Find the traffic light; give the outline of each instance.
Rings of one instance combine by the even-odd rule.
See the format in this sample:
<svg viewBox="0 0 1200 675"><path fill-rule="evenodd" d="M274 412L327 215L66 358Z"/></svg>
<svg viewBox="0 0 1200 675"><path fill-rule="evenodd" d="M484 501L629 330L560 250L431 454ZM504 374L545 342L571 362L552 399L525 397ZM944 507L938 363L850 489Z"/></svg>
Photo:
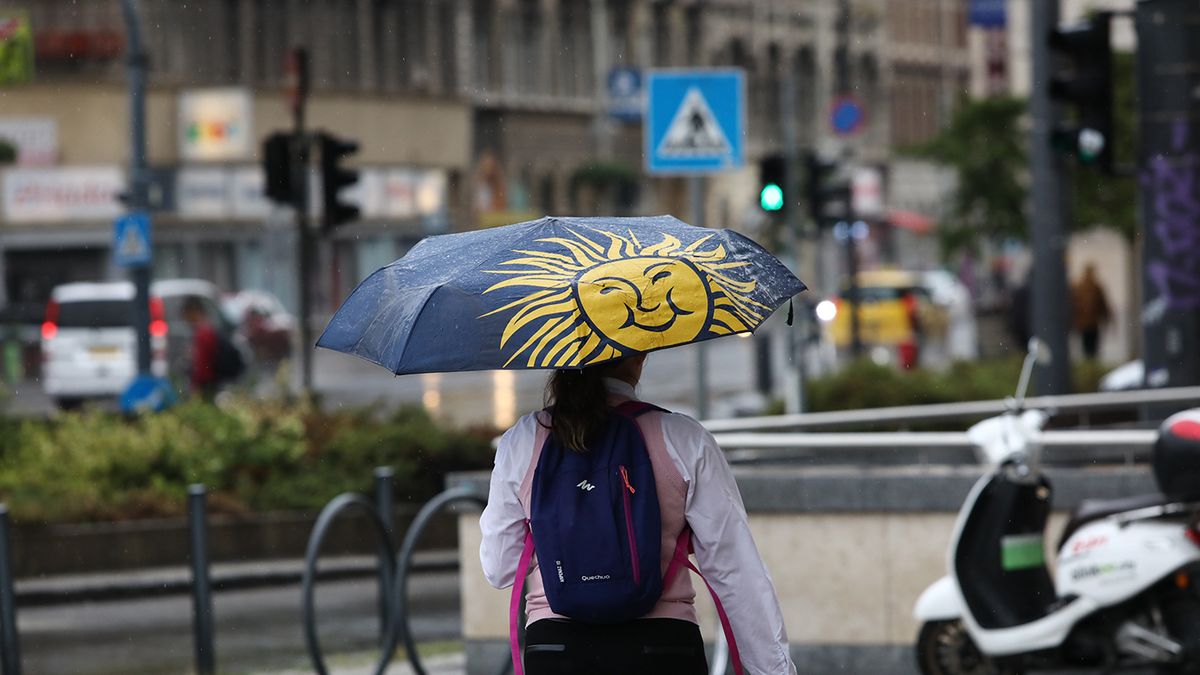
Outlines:
<svg viewBox="0 0 1200 675"><path fill-rule="evenodd" d="M1110 34L1111 12L1098 12L1081 22L1052 30L1049 39L1050 49L1055 59L1049 89L1051 98L1068 104L1074 111L1074 122L1054 129L1054 143L1072 152L1082 163L1094 165L1106 172L1112 173L1113 119L1113 73Z"/></svg>
<svg viewBox="0 0 1200 675"><path fill-rule="evenodd" d="M764 211L775 212L782 210L785 202L785 189L786 163L783 155L775 154L761 158L759 164L760 206Z"/></svg>
<svg viewBox="0 0 1200 675"><path fill-rule="evenodd" d="M291 141L294 135L285 133L274 133L263 142L263 153L264 191L267 198L277 203L286 204L293 204L295 197L293 186L292 157Z"/></svg>
<svg viewBox="0 0 1200 675"><path fill-rule="evenodd" d="M808 201L809 215L818 227L824 227L836 220L849 217L850 197L850 184L845 178L837 175L840 167L837 162L823 159L815 153L809 153L806 157L806 196Z"/></svg>
<svg viewBox="0 0 1200 675"><path fill-rule="evenodd" d="M327 229L332 229L347 222L355 220L359 217L359 208L345 201L340 194L342 190L357 183L360 174L357 170L341 167L342 160L358 151L360 145L355 141L340 139L324 132L319 132L316 136L320 157L320 166L323 213L323 226Z"/></svg>

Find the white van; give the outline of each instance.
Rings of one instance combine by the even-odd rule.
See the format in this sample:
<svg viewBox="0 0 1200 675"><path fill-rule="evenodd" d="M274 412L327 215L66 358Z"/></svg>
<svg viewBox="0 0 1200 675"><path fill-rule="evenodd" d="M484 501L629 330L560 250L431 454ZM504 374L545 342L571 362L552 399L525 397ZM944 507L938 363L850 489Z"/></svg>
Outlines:
<svg viewBox="0 0 1200 675"><path fill-rule="evenodd" d="M52 291L42 328L43 389L62 407L72 407L86 399L120 396L137 373L137 338L133 328L135 288L131 282L100 282L96 283L71 283L58 286ZM182 307L188 296L198 297L204 305L215 328L229 336L230 328L218 305L219 292L215 285L201 280L182 279L158 281L152 284L150 301L152 373L158 376L186 377L192 331L182 318Z"/></svg>

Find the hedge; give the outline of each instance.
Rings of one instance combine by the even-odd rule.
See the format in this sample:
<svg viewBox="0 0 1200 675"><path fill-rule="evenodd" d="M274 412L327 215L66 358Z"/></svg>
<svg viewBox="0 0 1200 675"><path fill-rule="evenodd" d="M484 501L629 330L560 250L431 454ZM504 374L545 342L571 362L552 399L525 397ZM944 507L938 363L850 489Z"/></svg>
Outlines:
<svg viewBox="0 0 1200 675"><path fill-rule="evenodd" d="M16 520L26 522L75 522L173 516L184 513L187 485L198 482L208 486L212 510L229 513L277 510L315 510L341 491L371 489L374 466L389 465L395 470L397 499L419 501L438 493L447 471L483 468L491 465L490 430L452 432L437 426L421 408L405 407L381 416L368 408L325 412L310 403L241 400L221 407L197 401L184 403L166 412L132 419L97 411L65 414L53 420L18 420L0 417L0 494Z"/></svg>

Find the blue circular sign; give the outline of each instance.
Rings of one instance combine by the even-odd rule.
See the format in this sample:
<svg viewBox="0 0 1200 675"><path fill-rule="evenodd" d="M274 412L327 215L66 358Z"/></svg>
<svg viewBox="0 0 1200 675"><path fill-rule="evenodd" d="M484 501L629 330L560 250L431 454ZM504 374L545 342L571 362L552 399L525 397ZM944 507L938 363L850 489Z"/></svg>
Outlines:
<svg viewBox="0 0 1200 675"><path fill-rule="evenodd" d="M860 131L865 121L865 111L862 105L856 98L849 96L843 96L836 99L833 103L830 115L830 121L833 131L839 135L849 135Z"/></svg>

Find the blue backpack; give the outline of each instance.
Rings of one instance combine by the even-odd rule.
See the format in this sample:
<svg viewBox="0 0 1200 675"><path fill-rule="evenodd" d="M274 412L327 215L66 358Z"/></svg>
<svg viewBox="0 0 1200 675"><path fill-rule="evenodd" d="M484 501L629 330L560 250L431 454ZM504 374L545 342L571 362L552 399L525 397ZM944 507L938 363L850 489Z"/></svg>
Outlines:
<svg viewBox="0 0 1200 675"><path fill-rule="evenodd" d="M544 443L532 481L530 518L510 602L510 641L515 675L524 675L517 636L524 582L535 548L548 604L554 613L587 623L605 624L629 621L650 613L677 572L686 568L704 577L688 558L692 538L686 527L677 540L673 559L665 575L661 572L662 522L654 474L646 442L636 419L649 411L667 411L641 401L628 401L613 408L603 431L589 444L587 453L578 453L560 445L551 434ZM735 674L742 675L741 660L727 615L713 588L705 581L711 593L729 645Z"/></svg>
<svg viewBox="0 0 1200 675"><path fill-rule="evenodd" d="M588 453L575 452L557 443L552 434L544 444L532 482L530 527L548 602L555 613L590 623L617 623L637 618L651 611L662 593L661 554L661 515L650 456L635 418L658 407L631 400L613 409L602 432L589 444Z"/></svg>

